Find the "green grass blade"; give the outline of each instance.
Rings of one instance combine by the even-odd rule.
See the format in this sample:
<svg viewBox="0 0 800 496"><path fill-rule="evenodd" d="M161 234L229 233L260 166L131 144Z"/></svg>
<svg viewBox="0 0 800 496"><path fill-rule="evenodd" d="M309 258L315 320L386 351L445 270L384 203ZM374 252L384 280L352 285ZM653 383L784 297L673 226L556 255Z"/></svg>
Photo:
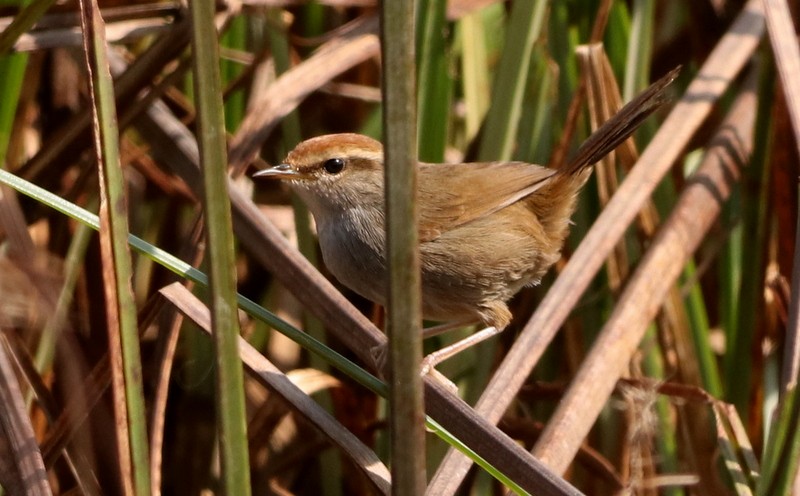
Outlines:
<svg viewBox="0 0 800 496"><path fill-rule="evenodd" d="M196 0L189 4L192 21L193 77L197 113L198 141L204 188L203 195L210 276L211 316L216 366L216 391L217 417L224 492L230 495L248 496L251 492L249 467L243 372L238 349L239 327L236 299L236 281L231 212L227 184L227 154L218 40L215 24L215 2L208 0Z"/></svg>
<svg viewBox="0 0 800 496"><path fill-rule="evenodd" d="M771 108L774 71L768 66L761 76L757 121L755 127L754 148L749 167L745 168L742 180L741 212L742 232L745 233L741 249L741 282L736 303L738 319L735 338L728 341L727 399L736 406L745 423L749 417L753 375L753 347L757 346L755 333L760 314L763 310L763 297L768 240L768 216L770 189L769 177L771 165L769 158L770 135L773 121Z"/></svg>
<svg viewBox="0 0 800 496"><path fill-rule="evenodd" d="M238 15L232 18L220 42L222 46L245 53L247 49L247 18L243 15ZM246 108L246 98L243 90L237 89L227 95L224 106L226 129L233 131L237 129L244 116ZM223 87L236 79L242 71L243 65L235 60L224 59L220 61Z"/></svg>
<svg viewBox="0 0 800 496"><path fill-rule="evenodd" d="M710 394L716 398L722 398L723 388L715 356L710 346L710 341L711 330L705 304L700 286L694 279L696 275L694 263L690 261L684 272L684 280L693 282L686 298L685 304L696 355L698 359L698 363L703 382L703 388Z"/></svg>
<svg viewBox="0 0 800 496"><path fill-rule="evenodd" d="M146 421L147 413L144 400L136 307L131 284L132 276L132 262L127 242L129 232L125 194L125 181L122 173L119 155L119 140L113 82L110 73L104 24L96 1L81 1L81 16L87 65L90 74L93 118L95 125L95 148L98 158L98 168L100 187L100 221L108 231L107 236L101 235L101 251L104 264L112 264L103 268L103 278L106 285L106 299L109 327L109 351L113 361L115 356L121 358L126 409L125 417L128 424L128 440L120 439L121 449L129 443L134 490L139 495L150 495L149 456ZM115 400L123 392L114 387ZM121 463L128 458L123 456Z"/></svg>
<svg viewBox="0 0 800 496"><path fill-rule="evenodd" d="M0 58L0 74L4 74L0 81L0 94L4 95L0 105L0 167L5 167L9 143L13 129L16 112L28 58L25 54L14 54Z"/></svg>
<svg viewBox="0 0 800 496"><path fill-rule="evenodd" d="M760 496L765 496L791 494L800 461L800 428L800 400L795 387L786 394L778 408L776 420L773 424L766 442L762 466L762 473L758 481L756 493Z"/></svg>
<svg viewBox="0 0 800 496"><path fill-rule="evenodd" d="M482 122L490 105L490 78L487 41L482 10L463 17L458 24L458 34L457 39L460 46L460 54L462 85L462 89L466 112L465 119L465 142L470 143L478 133Z"/></svg>
<svg viewBox="0 0 800 496"><path fill-rule="evenodd" d="M71 241L64 264L64 280L53 314L49 316L42 331L42 336L39 342L34 359L37 370L42 374L51 369L55 355L58 337L67 319L69 310L73 300L73 293L82 270L83 262L92 232L90 228L83 224L79 224Z"/></svg>
<svg viewBox="0 0 800 496"><path fill-rule="evenodd" d="M524 90L527 80L531 53L534 43L539 37L544 23L548 2L544 0L514 2L511 8L507 34L498 72L493 89L494 98L486 119L478 159L482 161L499 160L509 160L513 153Z"/></svg>
<svg viewBox="0 0 800 496"><path fill-rule="evenodd" d="M638 92L649 84L653 29L655 6L654 0L635 0L633 5L632 22L623 89L623 101L630 101Z"/></svg>
<svg viewBox="0 0 800 496"><path fill-rule="evenodd" d="M290 69L291 65L290 57L289 26L285 26L279 9L271 9L266 12L266 35L274 62L276 73L280 75ZM317 243L312 228L311 216L307 207L296 194L292 194L292 206L299 251L313 265L318 267ZM332 450L327 450L320 455L319 470L323 481L322 496L339 496L342 492L342 486L339 482L342 476L342 465L340 455ZM301 122L298 111L293 111L282 120L281 124L284 152L291 149L302 140ZM325 341L325 330L321 322L312 314L304 309L303 320L306 332L323 344ZM328 363L312 352L309 357L310 366L325 373L330 373ZM327 412L335 412L330 394L323 394L317 400Z"/></svg>
<svg viewBox="0 0 800 496"><path fill-rule="evenodd" d="M504 475L501 471L491 465L484 459L475 453L451 434L442 426L432 419L428 418L426 424L427 428L456 449L469 457L474 462L485 470L497 480L514 492L519 495L526 495L530 494L509 478Z"/></svg>
<svg viewBox="0 0 800 496"><path fill-rule="evenodd" d="M531 69L528 84L529 89L526 93L520 125L520 148L517 154L521 160L537 164L546 164L551 151L554 135L551 116L553 108L555 80L554 71L546 54L537 47L534 51Z"/></svg>
<svg viewBox="0 0 800 496"><path fill-rule="evenodd" d="M36 23L56 2L56 0L35 0L25 7L15 16L13 20L0 34L0 54L7 52L12 48L19 37L29 31Z"/></svg>
<svg viewBox="0 0 800 496"><path fill-rule="evenodd" d="M431 162L443 162L448 137L452 86L452 80L450 76L449 31L445 16L447 2L443 0L422 0L418 8L420 20L417 46L418 84L418 155L420 160Z"/></svg>

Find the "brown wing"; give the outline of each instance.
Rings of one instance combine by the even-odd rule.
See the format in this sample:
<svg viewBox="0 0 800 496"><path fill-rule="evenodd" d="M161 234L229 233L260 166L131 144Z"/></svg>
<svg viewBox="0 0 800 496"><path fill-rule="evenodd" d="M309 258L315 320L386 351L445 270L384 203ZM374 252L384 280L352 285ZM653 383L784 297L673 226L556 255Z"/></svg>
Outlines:
<svg viewBox="0 0 800 496"><path fill-rule="evenodd" d="M421 164L418 177L419 213L419 229L420 241L429 241L448 231L473 220L489 215L527 196L543 186L554 173L552 169L521 162L487 162L483 163L448 164Z"/></svg>

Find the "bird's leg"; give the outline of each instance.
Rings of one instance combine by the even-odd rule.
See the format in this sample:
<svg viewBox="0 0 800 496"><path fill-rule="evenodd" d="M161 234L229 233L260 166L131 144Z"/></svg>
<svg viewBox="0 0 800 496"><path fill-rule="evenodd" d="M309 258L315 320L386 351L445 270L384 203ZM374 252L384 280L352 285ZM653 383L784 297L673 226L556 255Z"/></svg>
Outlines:
<svg viewBox="0 0 800 496"><path fill-rule="evenodd" d="M425 339L440 335L449 331L478 324L479 322L474 319L466 319L464 320L459 320L429 327L423 329L423 339Z"/></svg>
<svg viewBox="0 0 800 496"><path fill-rule="evenodd" d="M450 331L478 324L480 321L473 319L462 319L422 329L423 339L434 337ZM373 351L373 357L380 369L385 363L387 350L383 346ZM443 361L446 357L440 360L436 363Z"/></svg>
<svg viewBox="0 0 800 496"><path fill-rule="evenodd" d="M502 332L495 327L487 327L465 338L431 353L425 357L422 362L421 373L423 376L431 372L435 372L434 367L445 360L487 339ZM446 331L440 331L435 334L436 335Z"/></svg>
<svg viewBox="0 0 800 496"><path fill-rule="evenodd" d="M437 364L464 349L480 341L475 341L447 354L449 350L463 342L472 339L474 335L448 346L429 355L423 359L420 375L424 378L428 374L456 395L458 391L457 386L445 376L433 368ZM475 321L457 321L423 329L423 339L429 337L436 336L448 331L467 326L476 323ZM376 347L372 350L372 354L374 362L378 371L383 371L386 364L388 349L386 345Z"/></svg>
<svg viewBox="0 0 800 496"><path fill-rule="evenodd" d="M478 313L481 321L489 326L463 339L445 347L425 357L422 363L422 373L423 375L431 371L436 365L462 351L500 333L510 322L512 316L505 302L501 300L483 301L478 307ZM430 335L434 335L444 331L442 330L437 332L425 332Z"/></svg>
<svg viewBox="0 0 800 496"><path fill-rule="evenodd" d="M422 359L421 376L431 375L455 393L458 387L435 369L438 364L459 353L501 332L510 319L510 313L507 318L504 312L499 319L494 320L500 322L502 327L491 326L474 333L467 337L433 352ZM449 331L477 324L478 320L472 319L459 320L423 329L423 339L439 335ZM372 351L374 358L379 370L385 365L387 350L384 345ZM499 311L503 312L504 307Z"/></svg>

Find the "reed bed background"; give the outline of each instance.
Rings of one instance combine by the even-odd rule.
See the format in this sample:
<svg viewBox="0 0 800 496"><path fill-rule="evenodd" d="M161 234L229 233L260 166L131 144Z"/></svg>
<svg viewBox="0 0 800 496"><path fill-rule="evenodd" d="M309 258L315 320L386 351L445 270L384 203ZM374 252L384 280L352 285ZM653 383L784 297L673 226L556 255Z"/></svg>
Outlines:
<svg viewBox="0 0 800 496"><path fill-rule="evenodd" d="M301 139L341 131L382 137L381 41L376 1L368 0L246 0L234 3L61 2L5 2L0 10L0 399L0 484L7 494L370 494L391 492L390 471L414 460L390 456L387 392L375 353L386 345L383 311L325 277L308 210L280 184L251 182L249 173L280 161ZM583 1L418 0L416 8L417 154L424 161L519 160L558 167L599 122L661 75L681 64L668 101L616 155L599 166L583 193L563 259L538 287L526 289L511 302L515 320L504 333L445 362L437 368L458 387L457 395L436 379L425 379L427 480L429 494L502 494L506 489L537 494L786 494L797 493L800 405L795 394L800 358L795 250L800 119L800 53L797 42L798 4L787 0ZM465 329L424 342L428 353L474 331Z"/></svg>

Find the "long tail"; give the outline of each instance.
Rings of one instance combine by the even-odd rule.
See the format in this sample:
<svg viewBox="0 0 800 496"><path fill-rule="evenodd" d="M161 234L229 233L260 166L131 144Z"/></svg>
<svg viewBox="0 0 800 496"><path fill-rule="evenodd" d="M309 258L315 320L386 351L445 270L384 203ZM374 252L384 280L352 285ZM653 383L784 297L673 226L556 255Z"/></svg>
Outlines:
<svg viewBox="0 0 800 496"><path fill-rule="evenodd" d="M646 118L666 100L664 93L666 88L677 76L682 67L678 66L646 89L633 99L601 126L584 141L574 156L566 166L559 169L559 173L565 175L578 173L588 166L595 164L616 148L632 134Z"/></svg>

